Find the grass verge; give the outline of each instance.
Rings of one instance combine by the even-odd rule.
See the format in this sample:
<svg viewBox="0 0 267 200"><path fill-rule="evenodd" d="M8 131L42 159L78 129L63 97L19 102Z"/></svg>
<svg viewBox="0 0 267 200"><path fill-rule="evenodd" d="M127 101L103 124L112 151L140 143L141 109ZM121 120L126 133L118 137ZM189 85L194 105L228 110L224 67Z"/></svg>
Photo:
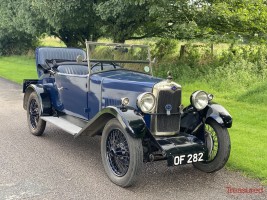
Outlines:
<svg viewBox="0 0 267 200"><path fill-rule="evenodd" d="M0 57L0 77L2 77L11 80L20 84L22 84L24 78L25 79L37 78L37 75L35 65L35 59L30 57L24 56L12 56L8 57Z"/></svg>

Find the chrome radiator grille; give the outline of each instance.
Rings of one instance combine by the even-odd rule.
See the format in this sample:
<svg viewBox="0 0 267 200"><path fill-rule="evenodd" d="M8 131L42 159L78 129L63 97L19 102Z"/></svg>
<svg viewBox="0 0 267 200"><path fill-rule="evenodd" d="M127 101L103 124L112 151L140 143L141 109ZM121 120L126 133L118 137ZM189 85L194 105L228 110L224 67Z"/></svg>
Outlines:
<svg viewBox="0 0 267 200"><path fill-rule="evenodd" d="M155 85L153 89L153 93L157 99L157 103L155 108L154 113L151 117L151 130L153 134L158 135L173 135L180 131L180 126L180 108L179 110L181 103L181 87L177 84L173 82L169 82L165 81ZM170 104L172 108L170 112L170 115L167 115L166 106L166 105Z"/></svg>
<svg viewBox="0 0 267 200"><path fill-rule="evenodd" d="M180 127L180 120L179 107L181 104L181 90L172 91L169 91L163 90L159 92L157 109L156 113L164 113L157 116L157 131L160 132L168 132L179 131ZM168 103L172 106L172 110L170 111L171 115L166 115L166 111L165 107Z"/></svg>

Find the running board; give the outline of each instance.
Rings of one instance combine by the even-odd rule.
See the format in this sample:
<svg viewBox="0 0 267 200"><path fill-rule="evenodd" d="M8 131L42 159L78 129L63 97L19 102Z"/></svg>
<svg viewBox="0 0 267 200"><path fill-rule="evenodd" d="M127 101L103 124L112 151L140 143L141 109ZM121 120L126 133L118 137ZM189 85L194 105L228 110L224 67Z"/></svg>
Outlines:
<svg viewBox="0 0 267 200"><path fill-rule="evenodd" d="M82 128L62 118L58 117L46 116L42 116L41 119L47 122L49 122L53 124L74 136L78 133L79 133Z"/></svg>

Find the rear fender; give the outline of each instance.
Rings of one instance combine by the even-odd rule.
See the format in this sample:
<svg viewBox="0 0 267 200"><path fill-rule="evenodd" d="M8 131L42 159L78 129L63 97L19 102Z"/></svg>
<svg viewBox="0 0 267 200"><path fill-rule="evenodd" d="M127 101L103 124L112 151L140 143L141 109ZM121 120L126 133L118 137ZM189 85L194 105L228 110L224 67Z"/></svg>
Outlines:
<svg viewBox="0 0 267 200"><path fill-rule="evenodd" d="M135 138L143 138L146 133L147 129L145 122L142 116L132 108L120 108L112 106L108 106L100 111L94 118L90 120L87 124L75 137L82 135L95 136L93 135L101 134L104 128L104 127L109 120L115 118L120 122L122 126L129 135Z"/></svg>
<svg viewBox="0 0 267 200"><path fill-rule="evenodd" d="M51 115L52 111L51 103L49 94L43 87L43 85L39 84L31 84L26 88L25 88L24 92L23 107L26 111L27 108L28 100L31 93L34 92L37 94L41 107L41 115Z"/></svg>

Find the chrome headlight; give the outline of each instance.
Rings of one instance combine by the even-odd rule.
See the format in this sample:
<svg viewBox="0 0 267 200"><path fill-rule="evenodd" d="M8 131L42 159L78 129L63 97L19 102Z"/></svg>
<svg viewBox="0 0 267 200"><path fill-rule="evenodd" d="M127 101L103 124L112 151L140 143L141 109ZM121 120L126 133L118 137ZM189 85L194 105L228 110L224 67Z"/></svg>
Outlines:
<svg viewBox="0 0 267 200"><path fill-rule="evenodd" d="M151 93L148 92L140 94L137 98L137 104L138 108L140 108L142 112L147 113L151 112L155 106L156 100L155 101L155 96Z"/></svg>
<svg viewBox="0 0 267 200"><path fill-rule="evenodd" d="M197 91L193 93L190 98L191 103L197 110L201 110L205 108L208 104L209 100L208 94L206 92L202 91Z"/></svg>
<svg viewBox="0 0 267 200"><path fill-rule="evenodd" d="M128 106L129 104L129 98L127 97L123 97L125 98L121 98L121 105L124 106Z"/></svg>

